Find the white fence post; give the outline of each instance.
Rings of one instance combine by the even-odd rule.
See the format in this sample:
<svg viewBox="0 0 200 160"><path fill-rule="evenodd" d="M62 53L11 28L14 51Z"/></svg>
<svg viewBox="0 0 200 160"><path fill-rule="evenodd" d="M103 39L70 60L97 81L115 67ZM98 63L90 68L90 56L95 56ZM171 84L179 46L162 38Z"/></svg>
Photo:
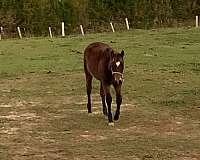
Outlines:
<svg viewBox="0 0 200 160"><path fill-rule="evenodd" d="M22 39L22 35L21 32L20 27L17 27L18 32L20 39Z"/></svg>
<svg viewBox="0 0 200 160"><path fill-rule="evenodd" d="M1 25L0 30L0 41L2 39L3 31L3 27Z"/></svg>
<svg viewBox="0 0 200 160"><path fill-rule="evenodd" d="M129 26L128 18L125 18L127 29L128 31L130 29Z"/></svg>
<svg viewBox="0 0 200 160"><path fill-rule="evenodd" d="M51 27L49 27L49 33L51 40L53 38L52 34Z"/></svg>
<svg viewBox="0 0 200 160"><path fill-rule="evenodd" d="M84 32L83 27L84 26L80 25L81 32L84 37Z"/></svg>
<svg viewBox="0 0 200 160"><path fill-rule="evenodd" d="M115 30L113 26L112 22L110 22L111 28L114 33L115 31Z"/></svg>
<svg viewBox="0 0 200 160"><path fill-rule="evenodd" d="M199 19L198 21L198 16L196 16L196 28L198 27Z"/></svg>
<svg viewBox="0 0 200 160"><path fill-rule="evenodd" d="M62 37L66 36L65 35L64 24L64 22L62 22L62 23Z"/></svg>
<svg viewBox="0 0 200 160"><path fill-rule="evenodd" d="M0 29L0 33L4 34L3 33L3 27L1 25Z"/></svg>
<svg viewBox="0 0 200 160"><path fill-rule="evenodd" d="M1 37L2 31L2 27L0 27L0 41L2 38Z"/></svg>

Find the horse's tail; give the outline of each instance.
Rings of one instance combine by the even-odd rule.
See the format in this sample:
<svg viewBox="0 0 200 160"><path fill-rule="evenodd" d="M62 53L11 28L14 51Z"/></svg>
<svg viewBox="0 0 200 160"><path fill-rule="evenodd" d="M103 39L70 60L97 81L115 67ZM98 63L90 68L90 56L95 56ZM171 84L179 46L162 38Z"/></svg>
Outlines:
<svg viewBox="0 0 200 160"><path fill-rule="evenodd" d="M84 59L84 67L85 73L87 70L87 63L85 57Z"/></svg>
<svg viewBox="0 0 200 160"><path fill-rule="evenodd" d="M85 75L88 75L89 73L87 66L86 53L84 51L84 67Z"/></svg>

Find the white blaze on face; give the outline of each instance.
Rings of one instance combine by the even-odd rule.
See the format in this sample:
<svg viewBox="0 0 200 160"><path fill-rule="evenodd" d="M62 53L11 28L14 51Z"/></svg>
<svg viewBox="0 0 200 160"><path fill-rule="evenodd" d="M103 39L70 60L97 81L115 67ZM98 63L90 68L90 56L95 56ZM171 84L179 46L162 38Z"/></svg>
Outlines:
<svg viewBox="0 0 200 160"><path fill-rule="evenodd" d="M119 60L117 63L116 61L116 65L118 68L120 64Z"/></svg>

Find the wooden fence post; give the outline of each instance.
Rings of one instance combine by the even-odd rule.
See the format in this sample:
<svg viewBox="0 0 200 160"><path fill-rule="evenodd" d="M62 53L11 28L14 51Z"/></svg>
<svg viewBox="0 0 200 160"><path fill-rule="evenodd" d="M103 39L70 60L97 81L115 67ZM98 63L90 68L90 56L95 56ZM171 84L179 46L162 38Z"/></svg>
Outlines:
<svg viewBox="0 0 200 160"><path fill-rule="evenodd" d="M83 27L84 26L80 25L81 32L84 37L84 32Z"/></svg>
<svg viewBox="0 0 200 160"><path fill-rule="evenodd" d="M198 16L196 16L196 29L198 26L199 21Z"/></svg>
<svg viewBox="0 0 200 160"><path fill-rule="evenodd" d="M128 31L130 29L129 26L128 18L125 18L127 29Z"/></svg>
<svg viewBox="0 0 200 160"><path fill-rule="evenodd" d="M21 32L20 27L17 27L18 32L20 39L22 39L22 35Z"/></svg>
<svg viewBox="0 0 200 160"><path fill-rule="evenodd" d="M64 22L62 22L62 37L65 37L65 33L64 26Z"/></svg>
<svg viewBox="0 0 200 160"><path fill-rule="evenodd" d="M3 33L3 27L1 25L0 29L0 33L4 34Z"/></svg>
<svg viewBox="0 0 200 160"><path fill-rule="evenodd" d="M1 37L2 32L1 28L3 27L0 27L0 40L2 39L2 35Z"/></svg>
<svg viewBox="0 0 200 160"><path fill-rule="evenodd" d="M51 27L49 27L49 33L51 40L53 38L52 34Z"/></svg>
<svg viewBox="0 0 200 160"><path fill-rule="evenodd" d="M1 25L0 30L0 40L1 40L4 33L3 32L3 27Z"/></svg>
<svg viewBox="0 0 200 160"><path fill-rule="evenodd" d="M115 32L115 30L111 21L110 23L112 31L113 32Z"/></svg>

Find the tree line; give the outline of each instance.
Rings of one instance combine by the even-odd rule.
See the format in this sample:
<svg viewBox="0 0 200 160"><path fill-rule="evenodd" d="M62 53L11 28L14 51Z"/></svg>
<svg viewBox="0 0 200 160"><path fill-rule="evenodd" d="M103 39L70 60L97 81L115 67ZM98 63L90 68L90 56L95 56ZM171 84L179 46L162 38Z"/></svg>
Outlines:
<svg viewBox="0 0 200 160"><path fill-rule="evenodd" d="M109 24L111 20L120 31L124 26L124 19L127 17L132 28L146 28L146 29L154 27L168 27L182 25L190 25L194 22L195 16L200 14L200 0L73 0L75 1L69 0L0 0L0 26L3 26L5 31L11 35L16 33L16 27L19 26L25 30L22 31L29 35L39 36L48 34L48 27L51 26L54 34L60 34L61 27L61 21L65 22L66 31L69 33L74 33L79 32L79 25L82 24L87 32L91 32L96 31L100 32L110 29Z"/></svg>

